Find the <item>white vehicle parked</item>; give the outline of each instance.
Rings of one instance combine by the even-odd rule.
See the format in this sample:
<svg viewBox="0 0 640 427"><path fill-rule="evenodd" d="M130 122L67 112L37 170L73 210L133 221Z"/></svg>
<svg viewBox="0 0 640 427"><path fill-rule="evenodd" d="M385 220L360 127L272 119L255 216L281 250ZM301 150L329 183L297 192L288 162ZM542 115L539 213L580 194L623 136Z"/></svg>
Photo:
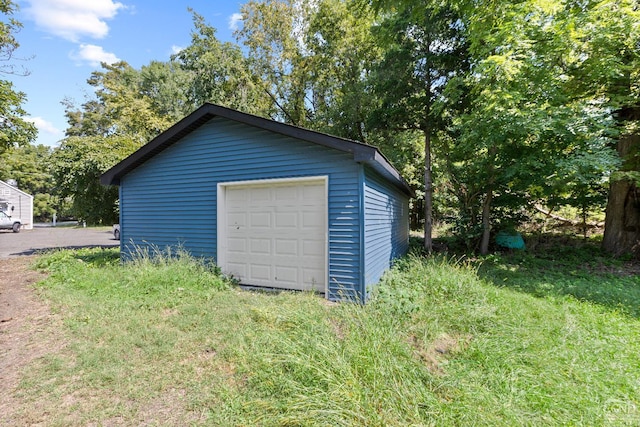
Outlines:
<svg viewBox="0 0 640 427"><path fill-rule="evenodd" d="M18 233L21 228L22 222L20 218L12 217L8 215L4 212L0 211L0 229L11 229L14 233Z"/></svg>

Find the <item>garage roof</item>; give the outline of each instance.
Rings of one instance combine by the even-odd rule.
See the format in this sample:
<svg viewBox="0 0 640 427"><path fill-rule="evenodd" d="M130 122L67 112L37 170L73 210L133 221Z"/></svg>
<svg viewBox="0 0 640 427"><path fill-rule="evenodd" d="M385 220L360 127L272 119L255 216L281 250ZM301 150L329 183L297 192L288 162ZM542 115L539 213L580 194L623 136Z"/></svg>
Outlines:
<svg viewBox="0 0 640 427"><path fill-rule="evenodd" d="M100 179L101 183L107 185L119 185L122 177L210 120L215 117L220 117L255 127L353 154L354 161L364 163L369 165L408 195L413 195L412 191L409 186L399 173L376 147L367 144L322 133L275 121L213 104L206 103L195 111L143 146L138 150L103 174Z"/></svg>

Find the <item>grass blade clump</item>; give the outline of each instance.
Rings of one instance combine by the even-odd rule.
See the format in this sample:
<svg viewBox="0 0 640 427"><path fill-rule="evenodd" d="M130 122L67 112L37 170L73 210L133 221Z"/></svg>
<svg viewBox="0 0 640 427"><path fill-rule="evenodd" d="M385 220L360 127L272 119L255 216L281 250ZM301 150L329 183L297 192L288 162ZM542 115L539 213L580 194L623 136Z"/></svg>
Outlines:
<svg viewBox="0 0 640 427"><path fill-rule="evenodd" d="M256 423L295 425L424 425L435 423L441 410L440 379L443 369L432 354L435 350L425 348L421 357L416 334L427 344L447 330L451 337L446 350L453 354L453 342L462 349L467 341L462 331L470 327L456 323L454 313L448 322L428 322L418 327L412 324L437 307L455 294L453 305L462 300L463 306L457 310L477 310L476 321L480 316L479 282L470 266L453 265L447 260L425 261L417 257L411 257L399 263L385 278L368 305L344 304L328 307L316 304L302 306L296 301L281 304L254 317L260 326L251 341L250 358L246 369L251 371L250 386L259 396L260 417L254 419ZM465 323L472 322L465 313ZM278 396L277 401L268 397Z"/></svg>

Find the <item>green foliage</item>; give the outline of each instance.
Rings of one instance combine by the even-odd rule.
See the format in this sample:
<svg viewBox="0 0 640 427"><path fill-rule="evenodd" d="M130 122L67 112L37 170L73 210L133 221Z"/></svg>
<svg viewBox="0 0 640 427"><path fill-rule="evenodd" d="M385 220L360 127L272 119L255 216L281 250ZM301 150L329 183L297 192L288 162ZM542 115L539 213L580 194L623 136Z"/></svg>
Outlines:
<svg viewBox="0 0 640 427"><path fill-rule="evenodd" d="M247 62L249 70L270 100L270 109L266 111L273 117L298 126L309 127L309 118L307 112L306 98L310 79L303 47L300 40L307 28L310 1L298 2L287 0L265 1L259 0L251 0L242 5L243 27L236 32L237 38L247 51Z"/></svg>
<svg viewBox="0 0 640 427"><path fill-rule="evenodd" d="M34 196L34 218L39 221L51 219L54 212L59 211L59 205L53 196L55 184L50 170L51 164L51 148L41 145L35 146L30 144L9 149L2 156L2 161L0 165L0 180L15 179L20 189Z"/></svg>
<svg viewBox="0 0 640 427"><path fill-rule="evenodd" d="M8 81L0 80L0 115L3 119L0 129L0 153L11 147L26 145L35 139L37 131L33 123L27 121L23 118L28 114L21 106L25 101L25 94L14 90L12 83Z"/></svg>
<svg viewBox="0 0 640 427"><path fill-rule="evenodd" d="M62 197L78 198L73 211L97 222L112 220L115 191L92 188L99 173L206 101L214 102L247 112L377 145L409 181L418 196L412 203L412 226L424 223L433 194L435 219L449 221L468 248L477 248L480 235L486 243L491 229L516 225L531 218L534 205L577 207L585 217L604 208L610 176L633 179L637 170L637 146L622 154L614 151L615 142L638 133L639 15L634 1L555 2L532 0L509 2L455 0L449 3L373 0L269 1L253 0L242 5L243 25L236 33L238 44L221 42L203 16L193 12L192 43L167 62L154 61L138 70L124 63L103 66L88 79L97 95L78 107L67 101L68 137L89 138L83 160L73 140L62 146L74 152L56 166L58 179L79 180L73 191L70 181L60 184ZM130 149L111 149L126 140ZM90 204L103 207L89 214ZM433 187L426 172L433 171Z"/></svg>
<svg viewBox="0 0 640 427"><path fill-rule="evenodd" d="M378 61L369 80L376 96L376 105L368 119L373 127L387 130L421 132L424 136L424 148L417 152L424 160L424 166L418 169L424 172L423 192L425 247L430 251L432 247L433 195L433 178L432 141L437 141L436 136L439 132L443 134L450 125L451 117L465 104L463 95L452 99L445 89L450 81L458 80L457 76L464 73L469 66L465 36L456 10L447 5L434 2L429 2L418 7L410 3L403 3L398 6L387 2L388 12L373 31L380 45L384 47L383 59Z"/></svg>
<svg viewBox="0 0 640 427"><path fill-rule="evenodd" d="M616 124L611 115L611 107L595 96L585 97L575 91L571 68L567 65L572 55L577 55L572 39L571 13L555 3L520 2L516 3L487 3L485 7L475 7L465 13L471 49L475 64L474 72L467 76L468 87L472 88L473 102L465 113L454 119L456 139L448 155L448 169L461 205L475 218L471 223L479 223L480 207L487 194L492 194L493 220L497 223L515 223L527 219L530 204L538 202L553 207L563 204L578 206L586 211L602 209L605 203L606 182L612 169L618 164L612 146Z"/></svg>
<svg viewBox="0 0 640 427"><path fill-rule="evenodd" d="M125 137L137 141L140 145L149 141L195 108L187 100L185 84L189 81L187 73L174 64L154 61L137 71L124 61L112 65L102 64L103 71L94 71L87 82L94 88L96 96L77 106L69 100L64 102L66 108L65 112L69 126L66 131L67 137L108 137L112 136Z"/></svg>
<svg viewBox="0 0 640 427"><path fill-rule="evenodd" d="M172 117L161 112L175 111L170 104L164 106L162 101L169 101L180 102L180 97L172 98L165 93L153 89L153 85L163 85L166 90L171 86L162 82L162 77L169 79L173 77L174 70L154 66L153 62L145 69L145 73L134 69L124 61L111 65L101 64L105 71L95 71L87 82L96 89L96 96L100 103L100 120L107 120L108 125L103 129L101 134L94 134L89 136L106 136L110 135L125 136L131 139L137 139L142 145L173 124L180 117ZM160 80L155 82L143 81L148 73ZM162 98L155 101L150 97L155 95ZM160 106L164 111L155 110Z"/></svg>
<svg viewBox="0 0 640 427"><path fill-rule="evenodd" d="M74 136L64 139L52 156L52 172L57 185L56 194L60 199L72 198L71 212L78 220L85 221L89 224L109 224L118 222L118 213L115 207L118 196L118 188L111 186L102 186L99 181L100 175L138 148L138 142L127 137L111 136L107 137L95 136Z"/></svg>
<svg viewBox="0 0 640 427"><path fill-rule="evenodd" d="M437 137L438 144L434 144L435 169L443 174L437 184L451 195L436 200L450 205L436 210L455 209L454 218L464 236L472 236L485 219L496 224L517 223L528 218L533 203L543 203L553 208L562 204L580 207L586 213L604 208L608 176L621 164L612 148L618 136L637 132L638 71L638 10L633 1L618 2L590 1L581 3L533 1L513 2L449 2L446 8L436 3L415 10L412 2L375 1L370 2L383 19L401 24L388 34L397 41L384 52L392 60L382 68L384 74L396 69L401 73L388 80L389 87L382 86L384 95L398 96L395 103L382 104L387 124L394 114L411 125L428 116L429 108L443 102L446 107L430 113L435 117L425 123L437 129L441 119L450 122ZM451 75L438 78L437 72L430 81L439 83L434 101L419 95L429 87L416 83L425 64L439 70L438 56L407 67L407 58L424 51L416 47L404 51L398 48L402 39L412 42L424 40L426 34L433 34L433 46L445 48L445 56L468 66L454 67ZM436 18L447 10L459 18L446 28L459 31L460 39L468 49L466 57L457 51L444 32L438 33L437 19L429 26L415 18ZM413 19L413 27L402 24L402 16ZM484 206L490 206L489 218L481 218ZM419 112L416 119L406 110Z"/></svg>
<svg viewBox="0 0 640 427"><path fill-rule="evenodd" d="M368 305L330 304L313 294L244 292L230 286L209 267L185 255L156 259L145 257L120 265L117 250L59 251L39 258L37 265L51 274L39 288L62 318L67 341L65 348L29 364L20 386L22 394L15 412L25 421L45 415L51 423L107 421L113 417L128 425L140 422L209 425L633 425L640 415L638 320L639 295L630 292L626 301L613 301L603 295L623 295L613 277L625 280L623 287L637 287L637 278L624 275L623 265L588 248L547 250L541 259L527 254L485 257L478 273L472 263L451 259L410 256L400 261L384 278ZM597 287L581 272L581 268L596 269L598 278L603 278L600 294L585 298L571 291ZM74 405L59 405L61 399L81 396Z"/></svg>
<svg viewBox="0 0 640 427"><path fill-rule="evenodd" d="M19 32L23 25L13 17L19 7L13 0L0 0L0 12L3 16L3 20L0 23L0 61L9 61L13 58L15 51L19 46L19 42L14 35ZM1 72L7 74L15 74L16 70L14 65L9 63L4 63L0 69Z"/></svg>
<svg viewBox="0 0 640 427"><path fill-rule="evenodd" d="M187 73L170 63L153 62L137 71L125 62L110 65L102 64L104 71L95 71L87 82L95 88L96 97L77 107L70 101L66 101L66 114L69 125L66 131L67 136L55 151L52 166L57 188L57 194L61 200L72 200L71 214L91 224L109 224L118 221L117 201L118 193L117 187L103 187L99 182L100 175L191 111L192 107L187 100L185 84L188 80Z"/></svg>
<svg viewBox="0 0 640 427"><path fill-rule="evenodd" d="M465 73L469 67L467 52L467 43L461 27L457 24L461 19L452 8L435 3L417 7L409 5L399 8L398 12L386 15L382 21L372 29L379 43L384 49L384 57L376 66L371 82L376 91L379 106L370 118L379 127L395 129L411 129L434 133L439 130L445 130L451 116L455 114L456 104L460 105L463 101L461 97L452 100L445 91L450 81L456 80L456 76Z"/></svg>
<svg viewBox="0 0 640 427"><path fill-rule="evenodd" d="M49 193L52 188L52 178L48 169L51 153L51 149L43 145L28 145L23 147L17 147L4 153L3 157L3 161L0 165L0 180L15 179L18 183L19 188L30 194L45 193Z"/></svg>
<svg viewBox="0 0 640 427"><path fill-rule="evenodd" d="M55 215L63 216L65 211L63 206L60 206L61 204L54 196L48 193L37 193L34 195L33 208L34 221L51 221Z"/></svg>
<svg viewBox="0 0 640 427"><path fill-rule="evenodd" d="M357 8L354 1L326 0L318 3L308 19L308 27L305 32L303 42L305 57L304 65L309 76L309 92L307 104L310 116L312 128L347 138L369 143L376 144L382 140L378 132L374 132L368 122L368 116L377 103L368 83L371 65L379 60L382 51L370 29L376 20L371 10L364 8ZM401 167L404 162L394 163Z"/></svg>
<svg viewBox="0 0 640 427"><path fill-rule="evenodd" d="M174 62L151 61L148 65L142 66L139 72L139 81L138 85L140 93L145 99L154 115L162 119L158 131L164 130L165 126L169 126L191 112L201 104L198 100L190 99L188 86L192 83L192 78L185 69Z"/></svg>
<svg viewBox="0 0 640 427"><path fill-rule="evenodd" d="M573 86L578 95L593 99L603 99L610 108L624 116L623 110L637 106L640 96L640 87L638 83L640 75L640 29L638 25L640 18L640 11L636 0L623 0L615 3L599 0L587 1L581 8L578 4L567 4L572 7L567 15L570 41L575 49L567 59ZM623 123L624 127L631 123Z"/></svg>
<svg viewBox="0 0 640 427"><path fill-rule="evenodd" d="M0 154L12 147L28 145L37 136L37 130L33 123L25 120L27 113L22 106L26 99L24 93L15 90L12 83L6 80L0 80L0 116L2 120L0 127ZM18 7L12 0L0 0L0 7L0 44L0 73L9 74L26 74L15 68L15 64L10 62L19 44L15 36L23 25L13 17Z"/></svg>
<svg viewBox="0 0 640 427"><path fill-rule="evenodd" d="M262 89L262 85L251 74L246 60L239 46L229 42L220 42L216 36L216 29L206 24L205 18L192 11L194 28L191 33L192 43L171 58L188 77L188 81L182 86L189 104L195 108L206 102L215 103L250 113L263 115L269 111L268 104L268 99Z"/></svg>

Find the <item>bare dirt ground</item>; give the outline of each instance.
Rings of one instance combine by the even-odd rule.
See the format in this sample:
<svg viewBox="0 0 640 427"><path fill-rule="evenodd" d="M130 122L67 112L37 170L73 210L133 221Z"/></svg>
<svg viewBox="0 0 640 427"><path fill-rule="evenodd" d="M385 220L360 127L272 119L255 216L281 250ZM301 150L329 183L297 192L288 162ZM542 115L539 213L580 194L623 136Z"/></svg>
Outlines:
<svg viewBox="0 0 640 427"><path fill-rule="evenodd" d="M111 228L36 228L18 233L0 232L0 426L24 425L20 421L26 408L17 394L17 390L23 370L33 361L50 353L58 352L65 344L62 322L38 296L32 285L46 276L30 268L35 260L34 254L53 248L106 247L116 246L120 243L112 239Z"/></svg>
<svg viewBox="0 0 640 427"><path fill-rule="evenodd" d="M49 307L38 298L32 284L44 278L43 274L29 268L35 259L31 256L20 257L0 260L0 404L0 425L20 425L16 411L23 408L16 394L16 389L19 383L22 370L32 361L50 352L60 350L64 345L60 319L53 315Z"/></svg>

